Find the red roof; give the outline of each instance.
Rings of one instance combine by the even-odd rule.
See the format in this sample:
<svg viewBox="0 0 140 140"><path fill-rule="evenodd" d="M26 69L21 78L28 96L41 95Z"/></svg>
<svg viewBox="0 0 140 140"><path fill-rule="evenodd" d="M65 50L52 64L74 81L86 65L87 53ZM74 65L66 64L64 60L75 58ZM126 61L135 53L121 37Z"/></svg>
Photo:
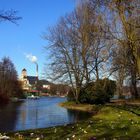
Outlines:
<svg viewBox="0 0 140 140"><path fill-rule="evenodd" d="M32 90L29 92L40 92L37 90Z"/></svg>

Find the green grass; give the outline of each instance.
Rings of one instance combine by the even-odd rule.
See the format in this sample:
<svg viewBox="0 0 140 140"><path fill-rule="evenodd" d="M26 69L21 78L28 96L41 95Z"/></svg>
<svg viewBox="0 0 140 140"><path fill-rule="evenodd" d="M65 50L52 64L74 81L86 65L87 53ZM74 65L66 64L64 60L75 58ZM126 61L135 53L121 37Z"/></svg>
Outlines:
<svg viewBox="0 0 140 140"><path fill-rule="evenodd" d="M77 110L89 112L94 112L96 110L97 106L88 104L79 104L81 103L77 104L74 102L64 102L59 104L61 107L65 107L65 108Z"/></svg>
<svg viewBox="0 0 140 140"><path fill-rule="evenodd" d="M94 109L98 110L98 114L94 115L89 119L88 120L79 122L71 125L54 127L50 128L24 131L17 132L23 135L24 140L28 140L32 139L34 140L38 137L39 137L43 140L89 140L95 138L98 140L140 140L140 117L132 112L123 108L118 108L113 106L109 106L103 105L105 106L86 105L76 104L71 102L69 103L65 103L62 105L68 107L66 106L72 107L73 105L73 109L78 107L79 108L84 108L83 110L87 109L87 107L89 112L89 107L93 112L93 108ZM7 135L11 137L12 140L16 140L19 139L19 136L15 136L15 133L8 133ZM31 133L35 134L31 137L30 135ZM131 107L132 106L129 106L129 110ZM133 107L132 108L135 110Z"/></svg>
<svg viewBox="0 0 140 140"><path fill-rule="evenodd" d="M124 104L118 105L120 104L115 104L110 106L114 107L128 111L133 113L139 116L140 116L140 105L134 104Z"/></svg>

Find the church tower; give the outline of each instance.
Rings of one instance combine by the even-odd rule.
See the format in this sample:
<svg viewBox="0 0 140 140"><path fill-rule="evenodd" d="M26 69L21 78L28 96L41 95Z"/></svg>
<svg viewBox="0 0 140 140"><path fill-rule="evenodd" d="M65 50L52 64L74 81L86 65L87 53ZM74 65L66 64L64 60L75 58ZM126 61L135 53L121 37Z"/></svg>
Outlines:
<svg viewBox="0 0 140 140"><path fill-rule="evenodd" d="M24 68L21 73L21 77L22 87L24 90L29 90L29 82L27 78L27 70Z"/></svg>
<svg viewBox="0 0 140 140"><path fill-rule="evenodd" d="M36 74L37 76L31 76L27 75L27 71L24 67L24 69L22 69L20 80L22 82L22 86L23 90L29 91L30 90L34 90L36 87L38 79L38 65L36 67Z"/></svg>
<svg viewBox="0 0 140 140"><path fill-rule="evenodd" d="M27 70L24 68L22 71L21 75L21 79L27 78Z"/></svg>

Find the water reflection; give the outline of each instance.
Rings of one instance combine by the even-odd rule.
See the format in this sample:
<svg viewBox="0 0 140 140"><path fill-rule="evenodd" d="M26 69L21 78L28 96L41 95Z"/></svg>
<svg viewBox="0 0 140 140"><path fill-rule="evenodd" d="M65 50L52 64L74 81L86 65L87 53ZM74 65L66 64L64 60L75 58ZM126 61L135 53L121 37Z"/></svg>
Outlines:
<svg viewBox="0 0 140 140"><path fill-rule="evenodd" d="M21 103L21 102L13 104L11 103L9 104L4 107L0 108L0 131L3 131L14 130L17 118L18 111L18 107L20 107Z"/></svg>
<svg viewBox="0 0 140 140"><path fill-rule="evenodd" d="M47 98L42 98L38 100L25 100L24 102L18 103L12 103L5 107L0 109L0 131L12 131L29 129L42 128L53 126L62 125L70 123L77 122L78 120L82 120L85 119L90 116L89 113L82 112L70 110L68 110L64 108L58 106L58 103L67 100L64 98L57 98L45 97Z"/></svg>

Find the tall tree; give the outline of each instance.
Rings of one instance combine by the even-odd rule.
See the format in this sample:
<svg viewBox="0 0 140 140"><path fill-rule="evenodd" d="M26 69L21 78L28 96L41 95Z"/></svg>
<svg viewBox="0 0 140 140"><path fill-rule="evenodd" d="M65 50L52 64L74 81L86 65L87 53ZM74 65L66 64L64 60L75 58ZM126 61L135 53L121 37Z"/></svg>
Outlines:
<svg viewBox="0 0 140 140"><path fill-rule="evenodd" d="M81 57L79 57L79 53L81 53L77 50L80 49L76 46L79 46L78 38L76 30L74 30L75 28L74 19L72 18L75 18L73 14L72 14L65 18L61 18L60 22L54 27L50 29L50 33L49 38L47 38L51 43L51 54L53 54L53 56L51 66L53 71L53 75L55 75L55 79L62 78L66 80L69 79L69 81L71 85L73 88L73 91L76 101L78 100L78 93L83 81L83 75L80 73L82 72L81 69L82 69L81 64ZM74 91L74 88L75 89L77 90Z"/></svg>
<svg viewBox="0 0 140 140"><path fill-rule="evenodd" d="M81 89L84 84L88 83L92 80L94 79L98 80L100 77L99 78L99 73L104 73L100 71L104 69L102 68L107 61L109 57L110 52L107 46L108 43L105 41L104 36L104 32L102 32L103 24L102 26L102 21L101 17L96 10L97 6L91 6L89 2L85 2L80 5L71 13L61 18L59 22L54 27L50 28L49 33L49 35L44 35L44 38L50 41L50 47L52 58L51 64L51 68L53 72L54 73L50 74L55 76L55 78L60 78L66 81L69 81L72 87L74 95L76 101L78 101L78 96ZM48 46L47 49L48 51Z"/></svg>
<svg viewBox="0 0 140 140"><path fill-rule="evenodd" d="M128 62L126 58L127 58L126 53L126 49L122 46L117 46L119 47L115 47L113 51L113 55L112 64L110 71L110 72L114 74L112 75L113 77L117 82L117 92L120 97L121 97L123 93L123 89L124 81L129 74L128 74L127 70L127 66Z"/></svg>
<svg viewBox="0 0 140 140"><path fill-rule="evenodd" d="M115 43L117 47L121 46L120 47L125 49L127 54L126 58L128 63L127 64L127 73L128 71L131 77L131 94L135 97L137 98L138 95L137 90L137 74L139 71L139 56L137 50L138 52L139 46L139 38L138 34L139 30L138 26L139 16L138 17L140 10L139 11L140 4L139 0L132 0L128 1L120 0L110 0L107 4L106 13L104 14L106 17L106 21L105 19L104 23L108 23L106 25L108 29L108 33L107 31L110 40L115 42Z"/></svg>
<svg viewBox="0 0 140 140"><path fill-rule="evenodd" d="M7 98L8 100L11 97L17 96L21 96L22 94L21 84L18 81L17 74L17 70L16 72L15 67L14 65L10 59L6 57L4 57L0 63L0 96L3 97Z"/></svg>

